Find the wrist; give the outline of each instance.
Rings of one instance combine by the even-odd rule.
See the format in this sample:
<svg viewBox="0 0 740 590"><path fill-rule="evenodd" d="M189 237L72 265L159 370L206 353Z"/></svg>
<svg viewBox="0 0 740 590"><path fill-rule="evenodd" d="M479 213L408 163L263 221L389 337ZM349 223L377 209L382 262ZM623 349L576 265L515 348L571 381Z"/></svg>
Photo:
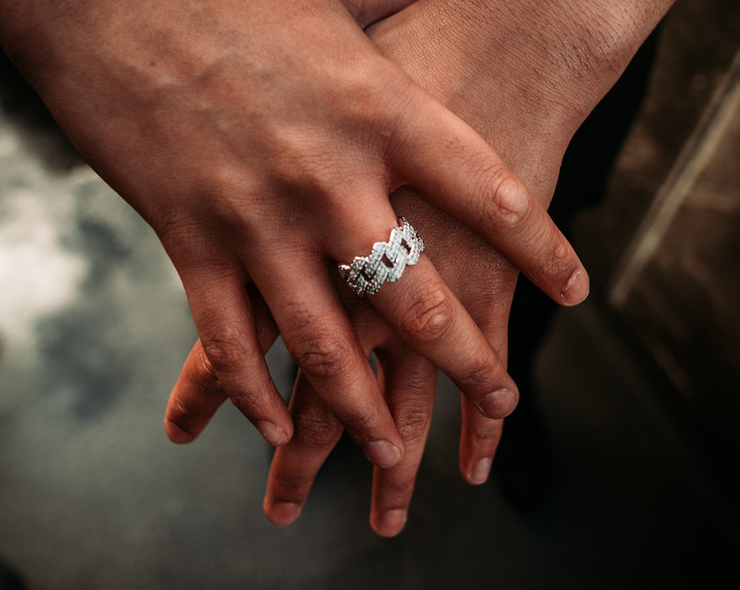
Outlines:
<svg viewBox="0 0 740 590"><path fill-rule="evenodd" d="M569 0L540 2L501 0L426 0L371 28L368 33L384 54L396 62L441 102L477 130L543 201L547 202L554 186L561 157L570 139L587 115L615 82L639 46L670 4L670 0L635 2L596 1L587 3L574 3ZM423 47L415 47L412 39L425 39Z"/></svg>
<svg viewBox="0 0 740 590"><path fill-rule="evenodd" d="M522 79L522 73L530 76L539 88L533 100L542 102L552 116L561 116L565 121L575 116L576 127L614 83L643 42L671 5L674 0L594 0L587 2L574 2L570 0L428 0L423 6L431 27L450 54L443 60L449 64L448 73L472 73L486 62L495 62L503 78Z"/></svg>

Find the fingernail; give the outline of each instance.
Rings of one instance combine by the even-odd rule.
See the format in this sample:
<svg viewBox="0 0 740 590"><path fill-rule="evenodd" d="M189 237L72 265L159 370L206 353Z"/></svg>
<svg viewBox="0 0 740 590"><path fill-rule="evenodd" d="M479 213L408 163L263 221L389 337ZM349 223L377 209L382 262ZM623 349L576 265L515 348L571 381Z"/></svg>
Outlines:
<svg viewBox="0 0 740 590"><path fill-rule="evenodd" d="M483 458L474 463L468 475L468 480L470 484L479 485L484 483L487 481L490 471L492 462L492 458Z"/></svg>
<svg viewBox="0 0 740 590"><path fill-rule="evenodd" d="M166 420L165 423L165 430L168 437L171 441L177 444L183 444L191 442L195 437L182 429L173 422Z"/></svg>
<svg viewBox="0 0 740 590"><path fill-rule="evenodd" d="M391 537L396 535L401 532L405 525L407 520L407 511L404 509L392 509L384 512L378 517L375 528L375 532L380 535L386 537Z"/></svg>
<svg viewBox="0 0 740 590"><path fill-rule="evenodd" d="M577 305L586 299L590 291L590 283L588 274L582 269L575 272L571 277L563 290L562 289L561 295L566 304L571 305Z"/></svg>
<svg viewBox="0 0 740 590"><path fill-rule="evenodd" d="M388 468L393 466L399 462L401 458L401 454L398 448L394 445L386 441L375 441L366 444L364 450L367 457L372 463L382 468Z"/></svg>
<svg viewBox="0 0 740 590"><path fill-rule="evenodd" d="M287 437L284 431L276 425L267 421L260 421L255 424L256 427L261 434L268 443L273 446L279 446L287 442Z"/></svg>
<svg viewBox="0 0 740 590"><path fill-rule="evenodd" d="M515 409L517 401L517 396L510 390L502 388L483 397L479 403L478 409L486 417L492 419L498 419L505 418Z"/></svg>
<svg viewBox="0 0 740 590"><path fill-rule="evenodd" d="M297 520L301 512L301 507L299 504L290 502L277 502L271 505L269 516L270 520L278 526L286 526L291 524Z"/></svg>

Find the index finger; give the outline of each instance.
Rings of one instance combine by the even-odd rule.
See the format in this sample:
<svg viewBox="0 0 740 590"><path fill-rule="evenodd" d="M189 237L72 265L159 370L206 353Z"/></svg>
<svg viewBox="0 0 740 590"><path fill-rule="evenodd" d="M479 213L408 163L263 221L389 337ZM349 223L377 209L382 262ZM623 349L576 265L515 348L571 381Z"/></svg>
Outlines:
<svg viewBox="0 0 740 590"><path fill-rule="evenodd" d="M490 146L472 128L441 105L433 101L422 111L407 112L402 127L406 132L399 140L404 151L416 155L399 162L403 182L409 182L424 198L466 225L498 249L540 288L557 303L568 306L580 303L589 293L588 274L568 241L551 219L538 199L516 176Z"/></svg>

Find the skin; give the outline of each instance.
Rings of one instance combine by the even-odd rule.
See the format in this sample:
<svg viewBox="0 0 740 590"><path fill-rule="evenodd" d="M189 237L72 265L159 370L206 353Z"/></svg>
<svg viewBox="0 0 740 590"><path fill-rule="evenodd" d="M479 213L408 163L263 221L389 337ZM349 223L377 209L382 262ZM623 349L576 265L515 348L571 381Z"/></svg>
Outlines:
<svg viewBox="0 0 740 590"><path fill-rule="evenodd" d="M82 157L152 225L183 280L206 360L225 394L274 446L284 444L293 436L293 422L268 373L263 356L268 329L260 324L259 310L247 293L258 291L305 380L378 466L389 467L401 461L405 444L355 331L355 320L341 304L348 290L333 283L333 265L369 252L376 241L385 240L399 221L387 195L405 184L499 248L555 300L568 305L580 302L588 292L588 277L574 252L551 222L542 205L475 131L444 107L373 45L361 28L409 2L343 2L339 0L76 0L0 0L0 43L41 96ZM518 393L499 355L426 255L402 282L389 285L367 300L402 343L447 373L476 406L495 419L512 411ZM198 433L197 413L175 400L165 421L169 437L187 443Z"/></svg>
<svg viewBox="0 0 740 590"><path fill-rule="evenodd" d="M531 2L443 2L439 0L423 0L375 25L367 33L381 51L481 134L546 205L552 196L562 156L573 133L622 72L638 47L672 3L668 2L613 3ZM375 468L370 524L379 535L393 536L403 529L431 417L436 368L398 339L373 308L354 298L342 299L366 353L376 352L379 366L378 381L404 441L406 453L402 461L390 469ZM391 197L395 210L412 220L427 242L429 257L496 350L505 359L507 318L517 273L516 267L477 235L409 190L398 191ZM290 407L296 428L293 439L275 453L264 506L268 519L285 526L298 517L318 469L341 435L342 425L303 375L299 375ZM460 472L471 485L485 482L502 430L502 420L487 419L463 396L463 423L460 448ZM169 402L187 409L194 424L204 425L224 397L217 380L196 345Z"/></svg>

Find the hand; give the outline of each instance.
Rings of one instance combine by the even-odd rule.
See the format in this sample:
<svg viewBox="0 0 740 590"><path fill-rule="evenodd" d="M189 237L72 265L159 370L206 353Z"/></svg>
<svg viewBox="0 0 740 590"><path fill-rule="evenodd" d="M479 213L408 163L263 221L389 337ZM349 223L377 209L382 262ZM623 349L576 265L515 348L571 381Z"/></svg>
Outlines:
<svg viewBox="0 0 740 590"><path fill-rule="evenodd" d="M568 7L552 5L552 13L541 13L542 23L551 23L558 34L542 47L544 26L538 21L529 22L511 8L518 3L488 3L499 19L488 38L478 39L487 52L467 35L464 43L455 43L454 31L471 31L452 22L441 22L430 10L434 3L422 2L381 24L369 33L382 50L453 108L501 152L516 172L531 185L543 202L549 201L555 184L559 162L573 132L615 80L662 13L647 3L638 8L648 13L625 28L624 21L606 19L614 25L615 38L608 48L594 42L604 19L573 21L570 28L557 21L568 16ZM434 387L434 369L413 353L392 348L392 341L382 342L381 326L375 319L354 314L356 328L367 350L374 348L379 360L379 379L408 450L402 462L390 469L375 469L370 523L377 533L388 536L397 534L403 527L430 418ZM446 216L409 195L393 196L394 208L415 219L428 239L430 258L504 359L507 316L515 274L501 257L486 247L477 248L470 233ZM291 404L297 431L291 443L276 452L265 502L265 511L273 521L286 525L298 516L319 466L339 436L341 426L300 377ZM468 483L484 482L501 433L502 421L483 419L463 397L463 428L460 451L460 469ZM590 64L589 77L562 66L569 63L568 49L587 46L603 59ZM521 54L541 56L530 64L520 64ZM460 12L458 24L487 21L483 18L468 19ZM527 77L532 70L548 73L549 79ZM527 33L529 25L538 31L538 36ZM446 38L436 38L433 31L442 31ZM472 47L472 55L459 55ZM470 252L462 262L459 253Z"/></svg>
<svg viewBox="0 0 740 590"><path fill-rule="evenodd" d="M481 18L466 21L464 11L455 13L460 22L439 22L450 14L430 10L435 3L423 2L387 20L371 31L374 41L408 71L465 115L475 128L508 157L510 164L533 186L543 203L550 199L560 159L572 133L618 75L641 36L650 29L649 16L609 49L615 50L592 63L588 78L567 67L572 49L594 41L583 21L572 21L570 30L557 22L569 13L556 5L541 14L542 22L553 24L558 35L547 44L539 21L526 21L514 8L524 5L509 2L505 8L488 3L500 18L487 37L477 39L496 59L465 36L465 43L459 43L453 32L469 31L461 24L486 21ZM367 353L375 349L380 365L379 380L408 449L403 461L391 469L376 469L371 523L378 534L393 535L402 529L429 422L436 370L423 359L404 346L371 310L357 301L345 300ZM394 208L413 219L427 238L429 253L444 277L500 352L505 352L507 315L516 272L502 257L448 217L407 192L393 196ZM341 432L341 425L315 393L305 378L299 377L290 407L297 425L294 439L276 453L265 503L266 514L278 524L288 524L298 516L316 472ZM463 433L461 439L461 473L471 483L482 483L486 478L501 430L501 420L486 420L463 398ZM195 401L215 402L199 416L206 421L217 407L219 385L216 377L194 353L189 360L171 400L192 408L195 422L200 410ZM528 73L539 66L550 78L528 77ZM521 54L539 56L530 64L520 64ZM527 26L538 28L539 36L527 35ZM435 39L433 31L444 31L445 39ZM427 39L423 52L415 39ZM472 47L474 55L467 55L464 49Z"/></svg>
<svg viewBox="0 0 740 590"><path fill-rule="evenodd" d="M401 530L413 490L415 477L422 454L433 404L437 368L405 345L367 302L346 293L342 299L367 356L374 352L378 361L380 386L403 440L406 452L401 462L391 469L375 469L371 523L375 531L385 536L395 535ZM489 256L491 247L407 189L400 189L391 197L394 208L418 219L424 232L429 232L428 247L433 257L445 260L445 272L460 279L455 287L479 314L475 316L490 322L484 329L497 349L506 350L506 321L513 282L517 272L501 255ZM317 395L304 375L299 374L289 408L295 422L295 435L289 443L276 451L264 508L268 518L278 525L286 525L298 518L316 473L342 433L342 424ZM227 397L198 342L191 352L170 398L167 415L186 419L191 432L200 432ZM485 482L503 421L485 419L474 406L462 397L466 431L461 439L460 469L466 480L475 485ZM259 302L259 293L250 293L258 313L258 325L270 326L266 307ZM496 402L502 417L513 409L516 399L502 395ZM274 329L265 340L265 348L278 334ZM482 280L465 281L466 273L476 277L491 276ZM492 312L486 319L486 309Z"/></svg>
<svg viewBox="0 0 740 590"><path fill-rule="evenodd" d="M253 283L263 296L289 350L316 391L378 465L390 466L401 458L404 446L327 272L327 261L347 262L370 251L373 242L386 240L398 219L386 195L406 183L507 252L550 295L563 303L576 303L586 296L587 278L576 256L548 219L542 207L479 136L440 105L375 49L340 0L195 0L55 2L51 0L0 0L0 39L7 52L33 84L79 152L154 228L183 280L205 353L227 395L273 445L289 440L293 424L265 366L245 285ZM491 391L517 391L493 349L425 256L403 279L368 299L405 343L449 374L478 406ZM196 433L178 428L182 421L168 422L169 437L182 443ZM542 232L542 239L531 245L531 231Z"/></svg>

